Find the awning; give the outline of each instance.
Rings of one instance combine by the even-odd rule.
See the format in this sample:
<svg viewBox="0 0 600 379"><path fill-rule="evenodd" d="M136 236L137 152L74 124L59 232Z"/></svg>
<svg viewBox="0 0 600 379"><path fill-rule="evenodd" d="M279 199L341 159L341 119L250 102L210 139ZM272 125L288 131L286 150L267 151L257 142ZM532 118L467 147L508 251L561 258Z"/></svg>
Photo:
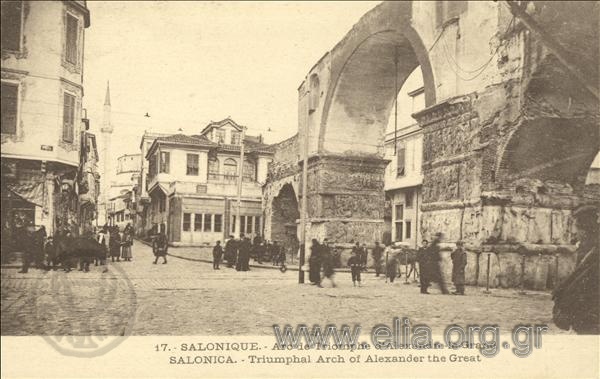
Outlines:
<svg viewBox="0 0 600 379"><path fill-rule="evenodd" d="M39 183L13 184L6 184L7 189L23 199L36 205L42 207L44 206L44 183L43 182Z"/></svg>

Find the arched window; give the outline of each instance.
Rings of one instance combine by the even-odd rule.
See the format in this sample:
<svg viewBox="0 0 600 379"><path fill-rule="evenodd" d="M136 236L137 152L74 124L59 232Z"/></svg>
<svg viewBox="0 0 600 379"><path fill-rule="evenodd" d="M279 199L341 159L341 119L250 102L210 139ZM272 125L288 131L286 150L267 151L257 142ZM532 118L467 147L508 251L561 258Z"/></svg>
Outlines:
<svg viewBox="0 0 600 379"><path fill-rule="evenodd" d="M246 181L255 181L256 179L256 167L255 162L249 160L245 160L244 162L243 171L243 180Z"/></svg>
<svg viewBox="0 0 600 379"><path fill-rule="evenodd" d="M217 158L210 158L208 161L208 179L211 180L217 180L219 176L219 162Z"/></svg>
<svg viewBox="0 0 600 379"><path fill-rule="evenodd" d="M225 180L235 180L237 177L237 163L234 159L230 158L227 158L224 162L224 172L223 172Z"/></svg>

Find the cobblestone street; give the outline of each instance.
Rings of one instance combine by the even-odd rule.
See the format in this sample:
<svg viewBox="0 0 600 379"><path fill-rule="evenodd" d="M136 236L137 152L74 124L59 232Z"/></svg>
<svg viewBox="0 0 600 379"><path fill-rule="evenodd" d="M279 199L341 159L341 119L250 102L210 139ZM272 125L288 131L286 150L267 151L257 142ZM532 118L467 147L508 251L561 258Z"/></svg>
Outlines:
<svg viewBox="0 0 600 379"><path fill-rule="evenodd" d="M152 264L153 256L149 247L136 241L133 262L110 263L108 273L102 273L101 267L92 267L90 273L30 270L28 274L19 274L16 268L2 268L2 335L80 335L84 334L107 335L133 334L138 335L272 335L273 324L361 324L364 332L380 322L390 326L394 317L409 317L412 324L424 323L432 327L434 333L441 332L447 324L477 324L485 320L487 324L498 324L504 332L521 323L550 325L550 333L561 333L551 322L552 301L549 293L533 292L521 296L515 290L493 290L491 295L484 294L482 288L467 287L467 296L442 296L436 288L431 295L420 295L417 284L405 285L403 280L390 284L370 273L364 275L362 288L353 288L349 273L340 272L336 274L337 288L297 285L297 270L281 273L277 270L254 268L248 272L239 272L225 267L215 272L210 264L170 257L167 265ZM190 255L190 250L172 249L173 254Z"/></svg>

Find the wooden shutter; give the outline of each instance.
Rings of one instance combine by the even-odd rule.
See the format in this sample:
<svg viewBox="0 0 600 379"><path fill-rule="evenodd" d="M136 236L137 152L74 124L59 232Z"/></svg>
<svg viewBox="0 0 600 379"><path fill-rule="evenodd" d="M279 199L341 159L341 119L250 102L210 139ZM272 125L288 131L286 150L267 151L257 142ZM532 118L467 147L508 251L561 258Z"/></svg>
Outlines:
<svg viewBox="0 0 600 379"><path fill-rule="evenodd" d="M1 83L1 134L16 134L18 101L18 84Z"/></svg>
<svg viewBox="0 0 600 379"><path fill-rule="evenodd" d="M78 43L78 19L70 14L67 14L66 23L66 60L70 63L77 64L77 56L78 51L77 47Z"/></svg>
<svg viewBox="0 0 600 379"><path fill-rule="evenodd" d="M75 97L69 94L65 93L64 95L63 114L63 140L66 142L73 142L74 126L74 117Z"/></svg>

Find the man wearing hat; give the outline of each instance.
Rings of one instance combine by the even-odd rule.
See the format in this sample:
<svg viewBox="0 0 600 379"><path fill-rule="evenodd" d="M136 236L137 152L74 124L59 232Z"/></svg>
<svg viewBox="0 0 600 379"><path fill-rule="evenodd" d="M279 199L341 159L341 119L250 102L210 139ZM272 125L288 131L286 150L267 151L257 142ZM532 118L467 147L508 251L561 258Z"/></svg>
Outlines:
<svg viewBox="0 0 600 379"><path fill-rule="evenodd" d="M463 248L464 242L460 240L456 242L456 249L451 253L452 265L452 280L455 286L456 290L451 294L458 295L464 295L465 273L465 268L467 264L467 257L466 253Z"/></svg>

